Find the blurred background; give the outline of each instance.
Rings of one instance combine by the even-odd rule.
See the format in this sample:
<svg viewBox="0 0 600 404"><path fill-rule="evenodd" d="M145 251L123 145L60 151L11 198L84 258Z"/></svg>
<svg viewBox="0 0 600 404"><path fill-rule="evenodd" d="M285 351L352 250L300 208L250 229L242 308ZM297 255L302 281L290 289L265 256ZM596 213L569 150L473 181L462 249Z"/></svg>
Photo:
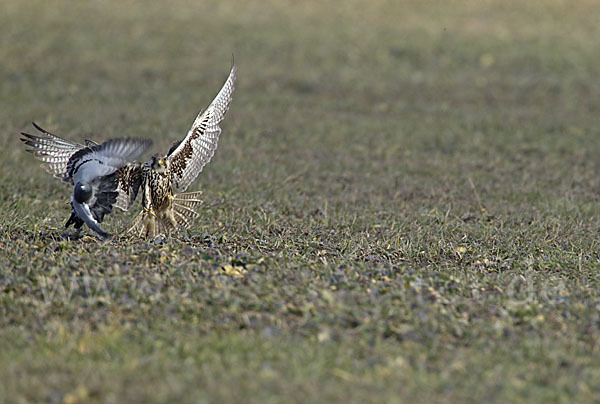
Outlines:
<svg viewBox="0 0 600 404"><path fill-rule="evenodd" d="M117 136L145 136L155 139L155 150L165 150L171 142L184 137L197 112L211 101L227 75L233 54L239 68L237 88L216 157L198 181L203 185L224 189L266 188L274 184L351 208L351 201L379 204L432 201L462 204L467 177L471 174L483 193L500 193L499 210L507 201L542 192L596 191L599 97L597 43L597 2L518 1L445 2L396 1L298 2L289 1L229 2L180 1L151 3L138 1L24 2L2 1L0 95L3 104L0 137L4 173L36 175L36 165L15 139L21 130L32 131L32 119L56 134L77 140L88 138L99 140Z"/></svg>
<svg viewBox="0 0 600 404"><path fill-rule="evenodd" d="M600 160L600 2L595 0L367 1L260 1L0 0L0 261L0 312L0 400L31 402L324 402L499 402L598 401L599 296ZM145 158L185 136L199 110L207 106L222 86L234 55L239 77L216 154L189 190L204 190L202 214L188 237L164 242L67 242L59 237L68 214L68 187L44 173L18 140L19 131L35 132L31 120L59 136L79 141L128 136L150 137L156 142ZM70 301L47 303L42 276L69 285L72 277L85 276L101 284L107 275L117 278L108 298L93 304L80 288ZM121 232L139 207L108 217L105 229ZM160 284L160 298L138 286Z"/></svg>

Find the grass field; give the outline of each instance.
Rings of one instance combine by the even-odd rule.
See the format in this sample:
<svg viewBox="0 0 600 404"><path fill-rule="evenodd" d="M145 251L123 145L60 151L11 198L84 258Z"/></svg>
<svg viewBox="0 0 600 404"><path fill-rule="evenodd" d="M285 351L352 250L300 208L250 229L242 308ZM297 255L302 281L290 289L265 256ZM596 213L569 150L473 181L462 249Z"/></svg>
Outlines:
<svg viewBox="0 0 600 404"><path fill-rule="evenodd" d="M251 2L34 1L0 0L0 171L0 402L88 403L97 402L577 402L600 401L600 261L598 235L600 224L600 54L598 50L600 1L441 1ZM33 132L32 120L61 136L80 141L121 136L151 137L158 152L184 136L199 109L207 105L225 80L234 53L238 71L237 87L215 157L190 189L204 191L203 213L189 234L165 242L70 240L61 239L70 189L45 173L18 140L19 131ZM139 209L139 202L132 211L108 216L104 228L115 233L122 231Z"/></svg>

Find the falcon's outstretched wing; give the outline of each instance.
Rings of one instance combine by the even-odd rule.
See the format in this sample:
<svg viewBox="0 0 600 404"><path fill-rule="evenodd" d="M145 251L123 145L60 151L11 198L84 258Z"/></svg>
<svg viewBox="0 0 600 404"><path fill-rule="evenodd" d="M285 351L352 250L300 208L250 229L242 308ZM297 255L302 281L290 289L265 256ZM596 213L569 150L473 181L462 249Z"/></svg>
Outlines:
<svg viewBox="0 0 600 404"><path fill-rule="evenodd" d="M127 211L136 199L139 189L142 183L142 176L141 163L137 162L132 162L116 171L117 181L117 188L118 196L114 206L125 211Z"/></svg>
<svg viewBox="0 0 600 404"><path fill-rule="evenodd" d="M48 132L33 122L34 126L43 136L37 136L24 133L20 133L24 136L20 140L30 147L27 151L33 153L35 157L44 162L41 166L49 173L62 180L66 172L67 164L72 155L86 146L56 136ZM87 141L88 146L96 143Z"/></svg>
<svg viewBox="0 0 600 404"><path fill-rule="evenodd" d="M228 109L232 98L236 76L236 68L234 64L223 87L208 107L199 113L186 137L177 145L171 148L167 157L170 161L170 166L173 173L173 184L175 188L182 192L194 181L203 168L210 160L214 154L221 131L219 125Z"/></svg>

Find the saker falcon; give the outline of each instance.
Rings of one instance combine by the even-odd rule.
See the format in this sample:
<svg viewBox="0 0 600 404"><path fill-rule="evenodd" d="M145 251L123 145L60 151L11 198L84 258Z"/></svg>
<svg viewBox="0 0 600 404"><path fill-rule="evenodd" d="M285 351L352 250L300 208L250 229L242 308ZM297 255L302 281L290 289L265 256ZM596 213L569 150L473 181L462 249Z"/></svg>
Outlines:
<svg viewBox="0 0 600 404"><path fill-rule="evenodd" d="M236 68L234 64L223 87L207 108L199 113L192 126L184 139L173 144L166 155L156 154L143 164L138 162L129 163L115 172L117 185L115 206L123 210L128 210L135 200L140 187L142 188L142 211L134 220L128 232L140 236L153 237L161 233L169 233L179 225L187 228L198 214L193 208L202 202L199 198L200 192L174 194L174 189L183 192L196 178L206 164L210 161L216 150L221 129L219 125L230 105L236 77ZM64 159L65 148L75 151L85 147L53 135L36 126L42 132L42 136L25 135L27 144L33 147L32 153L47 164L42 166L53 175L62 175L61 166L55 162ZM88 145L96 143L87 140Z"/></svg>
<svg viewBox="0 0 600 404"><path fill-rule="evenodd" d="M125 181L121 187L124 195L130 195L135 187L130 185L139 181L137 176L141 176L142 198L142 211L134 220L128 232L142 236L153 237L161 233L169 233L179 225L189 227L191 220L198 215L192 208L202 202L198 199L200 192L174 194L174 190L185 191L215 154L221 129L218 124L223 120L231 102L236 78L236 68L234 64L227 79L219 92L207 108L198 114L191 128L184 139L173 144L166 155L156 154L147 162L130 174L131 181Z"/></svg>

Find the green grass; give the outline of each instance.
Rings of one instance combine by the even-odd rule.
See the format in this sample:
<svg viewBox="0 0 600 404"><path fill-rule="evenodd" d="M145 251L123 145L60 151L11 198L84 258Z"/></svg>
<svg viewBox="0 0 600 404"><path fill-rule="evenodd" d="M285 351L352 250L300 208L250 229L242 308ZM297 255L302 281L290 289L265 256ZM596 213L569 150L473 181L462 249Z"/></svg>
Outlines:
<svg viewBox="0 0 600 404"><path fill-rule="evenodd" d="M370 2L220 2L4 1L0 27L0 172L0 402L462 402L583 402L600 401L600 259L597 236L600 225L600 104L599 3L594 1ZM237 87L215 157L190 189L204 191L202 215L188 234L162 243L139 241L67 241L61 238L70 189L43 172L17 139L20 131L32 131L32 119L56 134L76 140L131 136L153 137L158 152L184 136L198 110L209 103L227 76L232 52L239 70ZM132 211L109 216L104 227L120 233L140 208L138 203Z"/></svg>

